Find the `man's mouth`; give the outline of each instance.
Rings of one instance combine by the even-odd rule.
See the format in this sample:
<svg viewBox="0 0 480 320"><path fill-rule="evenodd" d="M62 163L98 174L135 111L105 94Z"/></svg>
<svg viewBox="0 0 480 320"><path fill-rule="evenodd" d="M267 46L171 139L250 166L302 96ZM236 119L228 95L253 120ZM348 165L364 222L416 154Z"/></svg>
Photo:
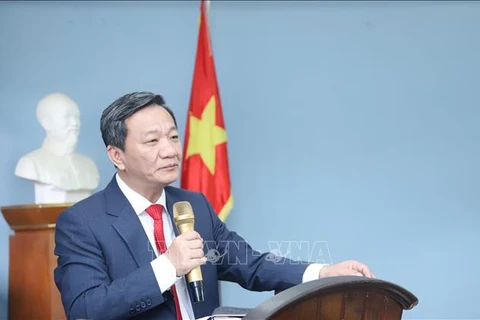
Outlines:
<svg viewBox="0 0 480 320"><path fill-rule="evenodd" d="M159 170L168 169L172 169L178 167L178 164L168 164L170 165L166 165L159 168Z"/></svg>

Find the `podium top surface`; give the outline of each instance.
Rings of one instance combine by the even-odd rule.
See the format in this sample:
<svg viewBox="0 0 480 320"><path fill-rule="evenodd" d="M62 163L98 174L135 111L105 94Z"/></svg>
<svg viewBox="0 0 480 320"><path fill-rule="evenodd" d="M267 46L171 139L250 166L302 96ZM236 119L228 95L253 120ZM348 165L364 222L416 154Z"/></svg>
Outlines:
<svg viewBox="0 0 480 320"><path fill-rule="evenodd" d="M31 204L7 206L0 207L6 221L12 230L16 231L37 229L47 229L54 228L57 219L61 212L62 212L72 205L71 203L57 203L53 204Z"/></svg>

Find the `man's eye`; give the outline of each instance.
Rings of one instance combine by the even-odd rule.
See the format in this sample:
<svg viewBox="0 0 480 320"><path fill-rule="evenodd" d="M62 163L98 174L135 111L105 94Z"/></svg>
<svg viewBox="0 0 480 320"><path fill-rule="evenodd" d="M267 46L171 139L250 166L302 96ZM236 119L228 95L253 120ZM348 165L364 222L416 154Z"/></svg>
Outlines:
<svg viewBox="0 0 480 320"><path fill-rule="evenodd" d="M154 139L147 141L147 143L152 144L152 143L156 143L158 140L157 139Z"/></svg>
<svg viewBox="0 0 480 320"><path fill-rule="evenodd" d="M180 137L177 135L173 135L171 138L171 139L176 140Z"/></svg>

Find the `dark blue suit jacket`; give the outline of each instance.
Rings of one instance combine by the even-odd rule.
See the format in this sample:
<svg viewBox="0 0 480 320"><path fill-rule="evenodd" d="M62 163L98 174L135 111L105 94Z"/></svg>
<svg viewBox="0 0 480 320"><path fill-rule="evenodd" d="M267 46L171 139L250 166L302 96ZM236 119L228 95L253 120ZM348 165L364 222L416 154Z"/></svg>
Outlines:
<svg viewBox="0 0 480 320"><path fill-rule="evenodd" d="M105 189L75 204L60 215L57 221L55 236L55 253L58 257L58 266L54 272L54 278L61 295L64 308L68 319L88 319L99 320L133 318L138 319L156 319L175 320L173 302L169 293L161 293L150 263L154 259L155 255L138 217L113 178ZM294 263L286 259L268 259L267 255L255 251L237 234L228 230L223 222L219 219L206 199L202 194L171 187L165 187L168 212L171 216L173 204L178 201L190 201L195 215L195 229L204 239L206 252L216 253L211 261L201 267L204 281L205 302L193 304L196 319L208 315L219 305L218 280L234 281L247 289L257 291L283 290L300 283L307 263ZM174 227L176 235L179 231Z"/></svg>

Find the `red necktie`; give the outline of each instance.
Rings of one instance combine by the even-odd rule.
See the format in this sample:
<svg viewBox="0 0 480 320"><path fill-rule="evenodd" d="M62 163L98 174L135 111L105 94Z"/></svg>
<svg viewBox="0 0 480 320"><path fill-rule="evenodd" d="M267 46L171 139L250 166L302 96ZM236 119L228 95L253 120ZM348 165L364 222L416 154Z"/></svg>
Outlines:
<svg viewBox="0 0 480 320"><path fill-rule="evenodd" d="M145 210L154 220L154 235L156 246L160 254L164 254L167 248L167 247L164 235L163 223L162 216L163 206L159 204L153 204ZM174 285L172 285L170 290L174 299L176 312L177 316L177 320L182 320L182 318L178 296Z"/></svg>

